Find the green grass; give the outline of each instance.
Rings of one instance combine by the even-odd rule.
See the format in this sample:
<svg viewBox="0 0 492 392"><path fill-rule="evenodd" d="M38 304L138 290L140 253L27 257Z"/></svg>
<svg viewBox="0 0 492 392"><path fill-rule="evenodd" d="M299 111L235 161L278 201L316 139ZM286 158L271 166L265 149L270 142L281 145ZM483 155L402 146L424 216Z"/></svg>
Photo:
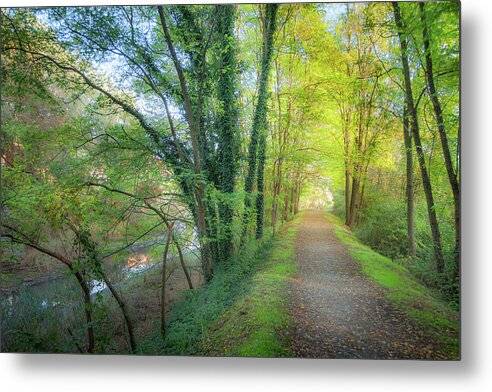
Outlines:
<svg viewBox="0 0 492 392"><path fill-rule="evenodd" d="M212 279L208 284L196 289L187 291L181 301L173 305L168 322L166 338L163 340L156 331L139 343L139 352L143 354L172 355L219 355L272 356L286 354L285 347L276 334L277 328L281 329L288 323L284 291L287 277L294 273L295 265L293 254L294 225L291 224L274 238L267 232L261 241L253 240L244 247L241 253L227 264L217 268Z"/></svg>
<svg viewBox="0 0 492 392"><path fill-rule="evenodd" d="M291 356L290 345L287 339L280 333L286 331L289 327L291 322L288 312L288 296L286 292L289 278L295 274L296 270L294 251L294 240L296 232L296 222L292 222L280 232L271 244L270 250L265 254L265 258L253 275L249 287L210 327L207 331L202 346L203 353L207 355L256 357L282 357Z"/></svg>
<svg viewBox="0 0 492 392"><path fill-rule="evenodd" d="M444 355L450 359L459 359L459 317L457 312L439 298L438 294L418 282L405 267L361 244L343 223L335 216L328 214L328 220L334 224L336 237L348 247L350 254L360 265L363 273L385 289L387 299L425 329L439 342Z"/></svg>

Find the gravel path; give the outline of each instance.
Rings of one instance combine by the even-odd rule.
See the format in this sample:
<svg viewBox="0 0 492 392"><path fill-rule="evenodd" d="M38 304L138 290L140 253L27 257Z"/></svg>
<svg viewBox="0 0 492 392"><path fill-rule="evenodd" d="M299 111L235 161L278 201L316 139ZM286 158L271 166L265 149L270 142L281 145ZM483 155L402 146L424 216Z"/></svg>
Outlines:
<svg viewBox="0 0 492 392"><path fill-rule="evenodd" d="M296 357L319 358L410 359L440 359L438 351L430 338L404 315L386 301L382 289L362 275L358 265L349 255L345 247L337 240L330 224L320 211L307 211L300 224L296 245L299 272L291 284L291 311L294 321L294 327L292 333L292 348Z"/></svg>

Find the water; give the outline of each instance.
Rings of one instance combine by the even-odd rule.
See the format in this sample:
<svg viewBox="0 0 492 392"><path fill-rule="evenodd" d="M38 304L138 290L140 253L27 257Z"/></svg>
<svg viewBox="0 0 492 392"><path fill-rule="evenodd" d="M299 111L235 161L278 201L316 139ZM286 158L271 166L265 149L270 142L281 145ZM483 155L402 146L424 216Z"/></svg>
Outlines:
<svg viewBox="0 0 492 392"><path fill-rule="evenodd" d="M48 280L39 282L22 283L16 289L0 294L0 305L3 309L3 314L8 317L15 316L14 310L21 312L24 304L42 311L54 308L65 306L69 308L75 303L79 303L82 299L80 288L73 276L68 273ZM165 234L134 245L129 249L134 253L127 258L126 263L115 263L110 266L109 280L117 287L125 281L147 272L160 265L160 260L151 260L145 252L153 246L164 243ZM93 279L88 282L91 296L107 293L108 288L103 280ZM195 254L197 247L196 234L193 230L191 242L183 247L184 254ZM184 230L181 226L175 227L176 233Z"/></svg>
<svg viewBox="0 0 492 392"><path fill-rule="evenodd" d="M122 277L120 282L131 278L135 276L150 270L159 265L159 263L154 263L149 262L145 263L142 263L129 266L128 265L120 269ZM107 290L108 288L105 282L101 280L94 279L90 281L90 292L91 296L101 293Z"/></svg>
<svg viewBox="0 0 492 392"><path fill-rule="evenodd" d="M104 281L96 280L91 280L90 283L90 295L92 296L97 294L107 289L107 286L105 282Z"/></svg>

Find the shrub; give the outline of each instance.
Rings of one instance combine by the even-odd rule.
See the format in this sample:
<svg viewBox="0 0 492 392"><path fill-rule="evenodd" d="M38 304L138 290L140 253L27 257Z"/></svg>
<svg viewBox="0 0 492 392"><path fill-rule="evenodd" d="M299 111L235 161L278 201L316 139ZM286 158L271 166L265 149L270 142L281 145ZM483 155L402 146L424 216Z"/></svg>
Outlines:
<svg viewBox="0 0 492 392"><path fill-rule="evenodd" d="M367 208L363 210L359 224L354 231L357 237L363 241L363 242L384 255L393 259L398 259L406 256L408 251L407 240L406 214L405 205L400 202L391 200L386 200L386 202L379 202L371 203Z"/></svg>

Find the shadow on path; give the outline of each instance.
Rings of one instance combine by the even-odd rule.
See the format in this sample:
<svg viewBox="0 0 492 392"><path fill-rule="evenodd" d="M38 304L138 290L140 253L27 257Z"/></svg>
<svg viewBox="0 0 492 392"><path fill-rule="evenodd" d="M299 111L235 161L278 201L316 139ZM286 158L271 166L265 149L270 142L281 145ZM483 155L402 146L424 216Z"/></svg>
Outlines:
<svg viewBox="0 0 492 392"><path fill-rule="evenodd" d="M401 312L396 309L386 300L382 289L362 275L359 266L349 255L347 250L336 238L331 225L321 211L306 211L299 226L296 249L299 272L291 284L291 311L294 321L292 341L293 351L296 357L319 358L405 359L443 359L432 339Z"/></svg>

